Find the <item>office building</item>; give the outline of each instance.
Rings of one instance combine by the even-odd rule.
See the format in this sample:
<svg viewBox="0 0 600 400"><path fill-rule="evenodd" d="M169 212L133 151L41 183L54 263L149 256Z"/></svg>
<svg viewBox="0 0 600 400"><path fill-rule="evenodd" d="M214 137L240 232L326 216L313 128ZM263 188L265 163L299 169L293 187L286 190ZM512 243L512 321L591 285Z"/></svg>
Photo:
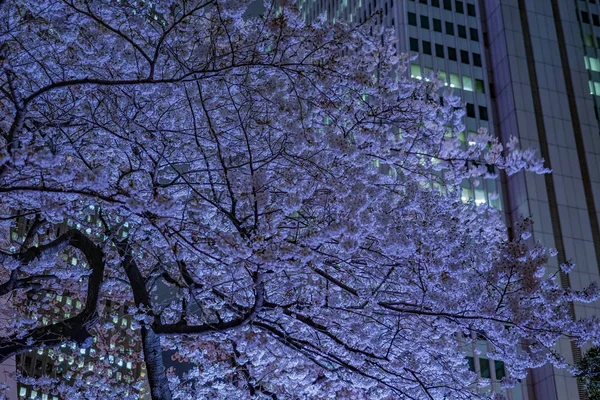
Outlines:
<svg viewBox="0 0 600 400"><path fill-rule="evenodd" d="M447 85L458 91L466 105L466 141L470 132L484 126L505 141L515 135L523 147L535 147L553 171L552 175L518 174L501 180L501 186L488 182L481 188L465 183L463 198L490 204L504 210L509 226L522 216L531 216L534 220L534 238L558 250L560 256L551 260L550 269L556 271L561 263L572 261L578 266L570 275L560 275L561 286L578 290L595 281L600 281L600 230L598 224L600 205L600 132L599 128L600 82L600 1L592 0L299 0L300 10L308 22L324 12L329 19L360 23L372 17L397 32L399 52L417 52L420 56L410 65L410 75L415 79L428 79L434 71ZM468 360L480 376L491 378L492 390L503 392L510 399L546 400L585 399L582 388L568 372L548 366L531 371L527 380L510 391L501 390L497 382L505 372L500 362L485 357L486 343L478 343L482 354ZM600 314L600 304L574 305L571 311L576 319ZM581 358L581 351L565 340L558 344L558 351L571 363Z"/></svg>

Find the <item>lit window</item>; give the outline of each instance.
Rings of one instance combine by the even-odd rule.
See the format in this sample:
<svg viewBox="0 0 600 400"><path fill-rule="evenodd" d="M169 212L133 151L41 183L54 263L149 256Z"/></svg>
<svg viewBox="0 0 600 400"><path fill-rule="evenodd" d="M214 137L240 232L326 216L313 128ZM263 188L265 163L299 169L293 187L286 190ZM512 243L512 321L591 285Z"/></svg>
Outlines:
<svg viewBox="0 0 600 400"><path fill-rule="evenodd" d="M411 64L411 78L421 79L421 70L420 66L415 64Z"/></svg>
<svg viewBox="0 0 600 400"><path fill-rule="evenodd" d="M473 87L472 80L470 77L463 76L463 89L467 91L473 91Z"/></svg>
<svg viewBox="0 0 600 400"><path fill-rule="evenodd" d="M584 59L586 67L586 69L591 70L596 72L600 72L600 59L592 57L585 56Z"/></svg>
<svg viewBox="0 0 600 400"><path fill-rule="evenodd" d="M453 73L450 73L450 87L457 88L461 88L461 86L460 79L458 75Z"/></svg>
<svg viewBox="0 0 600 400"><path fill-rule="evenodd" d="M475 202L478 206L479 205L486 203L485 194L483 190L475 190ZM489 369L489 366L488 367Z"/></svg>
<svg viewBox="0 0 600 400"><path fill-rule="evenodd" d="M19 396L26 396L27 390L27 388L23 387L21 387L19 392Z"/></svg>
<svg viewBox="0 0 600 400"><path fill-rule="evenodd" d="M443 71L439 71L439 78L444 84L446 86L448 85L447 80L447 76L445 72Z"/></svg>

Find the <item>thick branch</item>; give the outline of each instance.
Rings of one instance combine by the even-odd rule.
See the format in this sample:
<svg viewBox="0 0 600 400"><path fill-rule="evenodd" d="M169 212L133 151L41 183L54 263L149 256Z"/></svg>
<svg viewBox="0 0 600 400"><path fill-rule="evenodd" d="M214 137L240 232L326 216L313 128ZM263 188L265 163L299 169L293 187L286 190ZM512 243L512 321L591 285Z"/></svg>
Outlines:
<svg viewBox="0 0 600 400"><path fill-rule="evenodd" d="M62 244L73 246L83 253L92 271L88 278L86 303L84 309L76 316L54 324L33 329L25 335L14 335L10 337L0 339L0 363L12 356L42 345L47 346L55 346L71 339L83 347L91 346L91 337L89 330L95 322L100 290L103 278L105 264L102 250L78 230L72 229L45 245L38 247L33 247L18 255L19 259L23 262L30 262L46 251L56 250Z"/></svg>

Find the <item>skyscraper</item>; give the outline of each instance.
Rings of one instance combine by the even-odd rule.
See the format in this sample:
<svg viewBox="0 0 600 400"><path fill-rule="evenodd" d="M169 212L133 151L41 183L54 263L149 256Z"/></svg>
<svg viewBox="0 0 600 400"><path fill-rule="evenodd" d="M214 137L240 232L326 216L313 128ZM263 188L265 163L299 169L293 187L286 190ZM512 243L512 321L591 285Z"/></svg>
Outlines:
<svg viewBox="0 0 600 400"><path fill-rule="evenodd" d="M446 85L458 91L466 105L465 141L471 131L485 127L505 141L516 135L522 147L536 147L553 173L546 175L519 174L503 179L500 186L491 181L479 186L464 183L463 198L490 204L504 210L509 226L521 217L531 216L535 222L534 238L558 250L558 257L550 261L550 274L559 271L558 265L571 261L577 267L569 276L559 273L562 287L580 290L592 282L600 280L600 230L598 222L600 207L600 132L599 128L600 86L600 5L594 0L300 0L299 5L304 18L310 21L324 12L329 19L360 23L371 17L396 31L399 52L414 52L420 55L410 66L410 75L416 79L428 79L434 71ZM509 399L556 400L585 398L582 388L567 371L547 366L530 372L526 382L505 393ZM481 377L491 378L492 390L501 391L497 382L505 373L502 364L485 356L486 344L482 341L468 362ZM576 305L570 311L575 318L600 315L600 304ZM579 350L565 339L558 347L560 354L571 364L582 356Z"/></svg>

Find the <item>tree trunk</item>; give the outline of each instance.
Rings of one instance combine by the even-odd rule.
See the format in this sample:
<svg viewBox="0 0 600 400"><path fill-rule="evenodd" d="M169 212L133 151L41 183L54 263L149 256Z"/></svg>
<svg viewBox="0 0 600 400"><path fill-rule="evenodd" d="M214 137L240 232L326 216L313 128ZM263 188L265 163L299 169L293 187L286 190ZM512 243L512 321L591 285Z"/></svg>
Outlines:
<svg viewBox="0 0 600 400"><path fill-rule="evenodd" d="M160 337L151 329L144 327L141 330L144 354L150 391L152 400L171 400L172 396L168 385L168 381L166 373L160 341Z"/></svg>

